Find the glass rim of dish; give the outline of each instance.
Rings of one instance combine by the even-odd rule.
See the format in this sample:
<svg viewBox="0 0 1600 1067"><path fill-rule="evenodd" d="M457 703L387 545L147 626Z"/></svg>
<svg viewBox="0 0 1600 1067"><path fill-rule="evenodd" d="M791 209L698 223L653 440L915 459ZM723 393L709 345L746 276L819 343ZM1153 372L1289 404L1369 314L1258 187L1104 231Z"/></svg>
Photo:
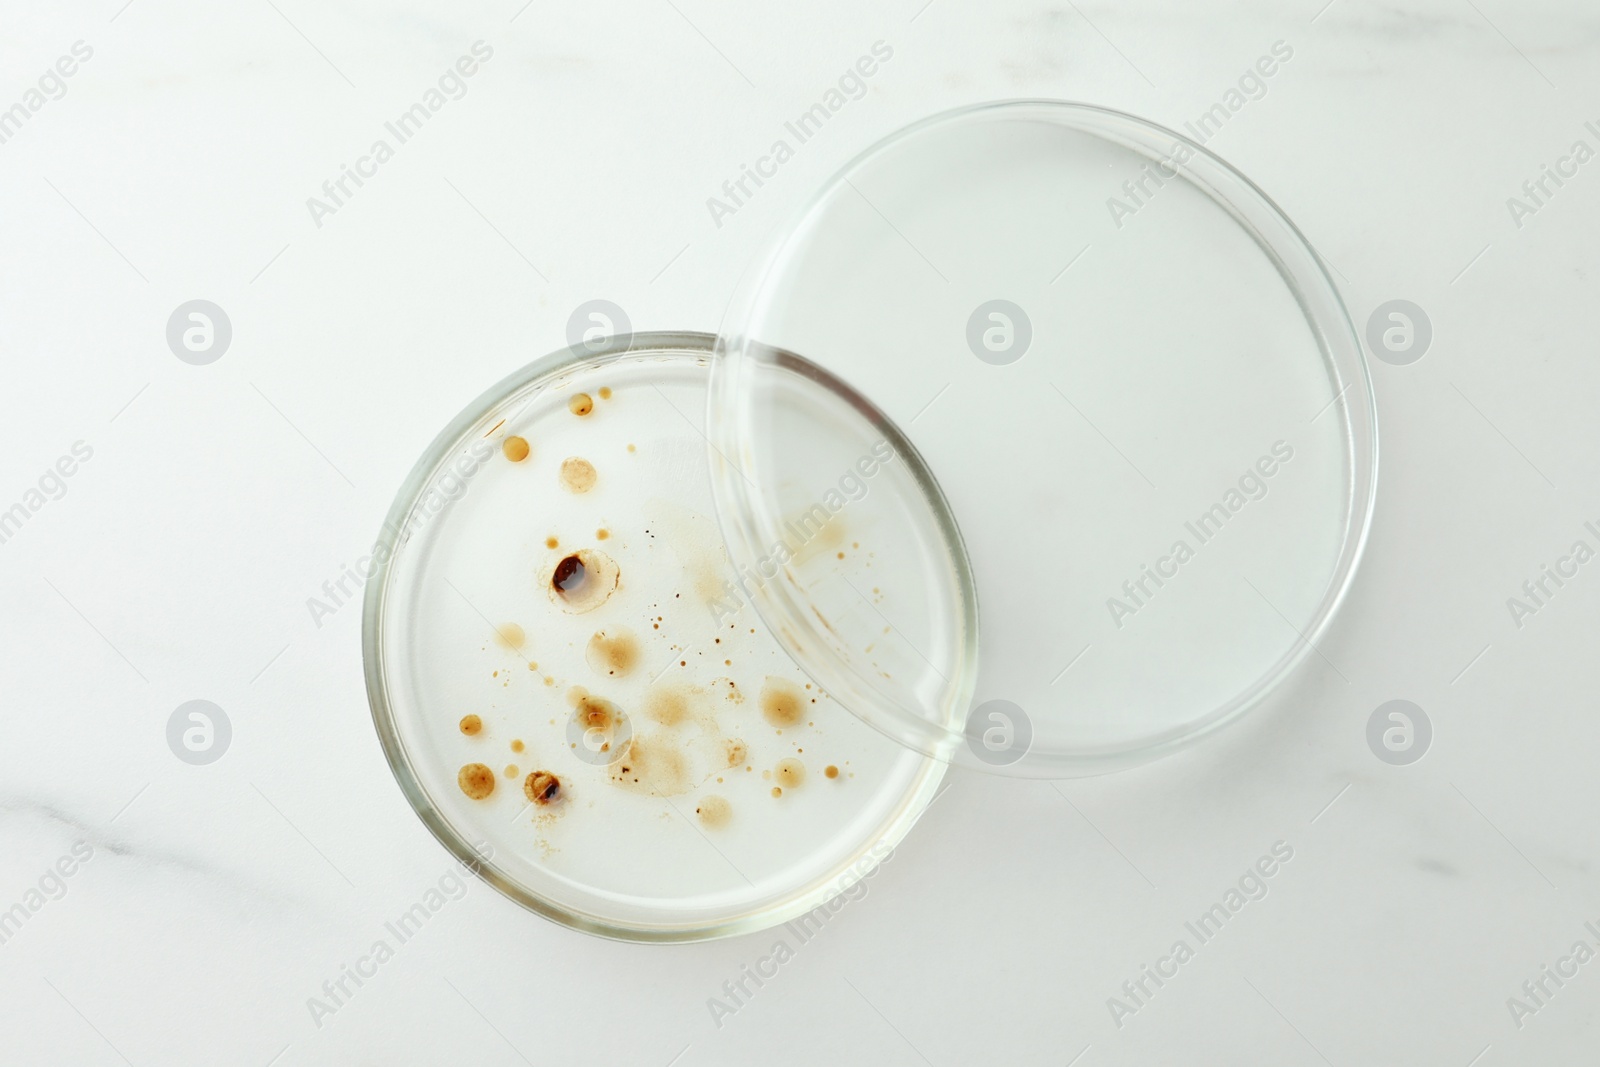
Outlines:
<svg viewBox="0 0 1600 1067"><path fill-rule="evenodd" d="M377 544L382 547L367 581L362 613L362 649L364 678L372 720L389 768L410 806L437 841L463 865L510 900L559 925L602 938L635 943L686 943L726 938L773 928L816 909L844 891L839 886L845 877L866 878L886 858L876 852L880 845L894 850L935 799L948 767L928 758L909 789L897 798L895 810L862 844L853 862L842 863L768 905L704 922L655 924L617 919L574 909L545 897L498 867L439 809L402 736L391 692L386 616L397 556L404 551L406 525L450 458L463 443L480 434L487 419L510 397L545 383L555 386L576 371L588 371L655 355L693 359L708 367L717 347L716 335L691 331L643 331L617 335L591 347L569 346L527 364L487 388L450 420L423 451L400 486L386 514ZM867 856L872 856L869 872L857 870Z"/></svg>

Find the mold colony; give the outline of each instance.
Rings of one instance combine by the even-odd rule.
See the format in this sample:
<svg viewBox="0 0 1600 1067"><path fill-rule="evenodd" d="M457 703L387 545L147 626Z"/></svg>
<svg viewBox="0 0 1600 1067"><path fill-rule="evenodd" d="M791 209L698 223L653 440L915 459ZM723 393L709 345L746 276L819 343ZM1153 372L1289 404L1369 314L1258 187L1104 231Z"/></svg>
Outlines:
<svg viewBox="0 0 1600 1067"><path fill-rule="evenodd" d="M569 457L563 461L560 470L560 482L567 491L576 494L587 493L594 488L598 478L596 468L586 459L579 457Z"/></svg>
<svg viewBox="0 0 1600 1067"><path fill-rule="evenodd" d="M779 679L768 678L763 686L760 697L762 713L767 722L779 729L797 727L804 717L806 704L804 694L792 683Z"/></svg>
<svg viewBox="0 0 1600 1067"><path fill-rule="evenodd" d="M696 809L696 813L703 824L714 829L726 826L731 818L732 813L730 804L726 799L718 795L708 795L702 799Z"/></svg>
<svg viewBox="0 0 1600 1067"><path fill-rule="evenodd" d="M544 582L551 600L563 611L569 614L585 614L600 606L615 592L620 578L619 568L609 556L595 549L583 548L564 556L552 565Z"/></svg>
<svg viewBox="0 0 1600 1067"><path fill-rule="evenodd" d="M633 699L635 715L577 682L560 683L547 674L545 685L565 684L570 714L550 717L548 689L540 691L518 717L554 728L533 744L533 757L549 764L555 736L588 767L564 778L548 768L533 769L523 780L523 793L537 819L557 818L575 798L599 789L659 798L680 797L737 774L753 774L752 747L743 736L752 730L766 738L755 746L778 758L759 777L775 782L769 792L774 799L800 790L808 775L795 741L783 737L809 727L819 693L811 685L764 673L742 681L759 689L759 722L747 711L739 680L723 675L698 684L691 676L701 664L723 670L734 665L736 638L758 631L731 625L710 643L715 659L705 659L672 642L663 626L671 609L684 607L682 592L673 593L671 604L654 604L640 621L608 614L598 624L578 631L576 618L602 609L625 583L622 568L613 557L592 546L563 549L556 534L541 539L549 555L522 568L545 593L528 601L545 609L526 619L534 638L516 621L495 626L496 645L514 653L528 644L581 646L587 684L603 686L637 678L648 658L668 660ZM685 541L705 541L685 534L693 525L680 515L670 523L678 536L664 535L683 570L681 586L703 585L719 563L702 545L687 547ZM722 830L735 820L735 804L719 791L694 800L694 821L708 831ZM569 494L589 494L602 477L591 460L574 455L560 462L558 482ZM495 774L476 759L461 766L457 784L470 800L488 802L494 796ZM490 741L482 716L469 712L458 724L469 750ZM509 464L525 464L534 450L524 437L508 436L500 447ZM581 420L596 417L596 400L586 392L569 396L566 409ZM650 622L649 641L642 640L627 623ZM596 542L612 539L610 528L594 527ZM828 765L825 777L838 781L839 767ZM521 774L514 763L504 768L508 779ZM529 747L518 737L510 746L517 753ZM611 398L609 387L597 390L602 402ZM679 678L658 680L675 667ZM627 455L638 455L637 446L628 443ZM646 528L644 535L653 542L657 531Z"/></svg>
<svg viewBox="0 0 1600 1067"><path fill-rule="evenodd" d="M529 443L523 438L519 436L509 436L503 442L502 449L506 458L512 462L521 462L529 457L530 451Z"/></svg>
<svg viewBox="0 0 1600 1067"><path fill-rule="evenodd" d="M561 797L561 781L557 776L547 771L540 770L529 774L524 783L525 794L530 801L541 806L554 803Z"/></svg>
<svg viewBox="0 0 1600 1067"><path fill-rule="evenodd" d="M475 762L463 765L458 775L458 783L463 793L472 799L481 800L491 795L495 787L495 777L493 772L486 764Z"/></svg>
<svg viewBox="0 0 1600 1067"><path fill-rule="evenodd" d="M637 664L640 657L640 644L630 631L615 628L610 630L599 630L588 640L586 656L590 667L598 673L611 677L627 676Z"/></svg>

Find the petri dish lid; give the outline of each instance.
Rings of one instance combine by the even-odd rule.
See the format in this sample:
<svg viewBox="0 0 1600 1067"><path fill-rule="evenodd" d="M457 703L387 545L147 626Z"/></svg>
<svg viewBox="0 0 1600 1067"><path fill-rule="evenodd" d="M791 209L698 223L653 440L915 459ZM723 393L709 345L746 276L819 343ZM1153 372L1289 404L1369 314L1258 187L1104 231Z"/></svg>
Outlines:
<svg viewBox="0 0 1600 1067"><path fill-rule="evenodd" d="M752 602L796 662L836 701L899 742L944 760L1013 775L1052 777L1098 773L1166 754L1239 716L1306 659L1335 672L1314 646L1349 586L1368 531L1377 473L1376 411L1361 346L1336 289L1312 248L1262 190L1191 138L1122 113L1064 102L1015 100L939 114L886 138L839 171L774 240L747 278L722 330L709 400L708 435L717 513L738 580L725 589L729 604Z"/></svg>

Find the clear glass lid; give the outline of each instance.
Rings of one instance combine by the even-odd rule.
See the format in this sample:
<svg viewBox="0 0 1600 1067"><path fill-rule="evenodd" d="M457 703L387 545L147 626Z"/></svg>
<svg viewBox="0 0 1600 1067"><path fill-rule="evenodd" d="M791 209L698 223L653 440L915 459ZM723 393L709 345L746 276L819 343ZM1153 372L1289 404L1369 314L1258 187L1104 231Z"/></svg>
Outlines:
<svg viewBox="0 0 1600 1067"><path fill-rule="evenodd" d="M1346 590L1365 539L1374 492L1377 450L1372 392L1358 338L1320 260L1278 208L1240 173L1184 136L1117 112L1058 102L1010 102L945 113L895 134L857 158L820 191L754 269L725 326L710 393L709 426L716 504L736 577L721 593L730 608L752 602L791 656L831 696L882 732L930 756L1007 773L1042 777L1094 773L1160 755L1239 715L1309 654Z"/></svg>

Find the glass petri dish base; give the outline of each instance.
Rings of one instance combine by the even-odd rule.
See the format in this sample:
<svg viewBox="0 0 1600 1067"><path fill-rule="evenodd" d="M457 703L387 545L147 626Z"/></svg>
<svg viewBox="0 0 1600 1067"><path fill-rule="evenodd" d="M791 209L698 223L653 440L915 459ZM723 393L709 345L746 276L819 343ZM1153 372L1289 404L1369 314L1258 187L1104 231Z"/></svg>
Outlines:
<svg viewBox="0 0 1600 1067"><path fill-rule="evenodd" d="M873 872L930 802L946 767L867 727L801 672L743 594L714 519L703 428L714 338L693 334L640 334L590 350L559 352L502 381L460 415L420 459L389 515L382 556L365 605L364 639L370 703L384 750L406 797L438 840L507 896L559 923L594 934L637 941L696 941L766 928L827 905ZM838 530L826 529L813 551L838 551Z"/></svg>

